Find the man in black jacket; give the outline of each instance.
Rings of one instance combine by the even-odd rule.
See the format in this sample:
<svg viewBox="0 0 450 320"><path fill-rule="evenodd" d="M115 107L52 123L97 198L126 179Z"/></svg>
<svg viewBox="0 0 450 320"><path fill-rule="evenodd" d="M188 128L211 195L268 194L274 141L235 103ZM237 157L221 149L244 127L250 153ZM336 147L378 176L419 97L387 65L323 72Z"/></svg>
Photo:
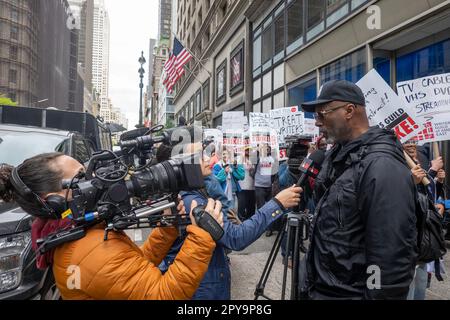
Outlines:
<svg viewBox="0 0 450 320"><path fill-rule="evenodd" d="M325 84L317 101L302 105L306 112L315 112L317 126L321 128L328 140L334 140L335 147L328 153L320 174L316 180L315 195L318 202L312 226L311 243L306 259L306 278L301 290L311 299L406 299L410 283L413 278L417 252L417 235L415 209L415 198L416 190L412 176L404 158L401 144L392 132L375 127L370 129L365 108L365 99L362 91L353 83L339 80Z"/></svg>

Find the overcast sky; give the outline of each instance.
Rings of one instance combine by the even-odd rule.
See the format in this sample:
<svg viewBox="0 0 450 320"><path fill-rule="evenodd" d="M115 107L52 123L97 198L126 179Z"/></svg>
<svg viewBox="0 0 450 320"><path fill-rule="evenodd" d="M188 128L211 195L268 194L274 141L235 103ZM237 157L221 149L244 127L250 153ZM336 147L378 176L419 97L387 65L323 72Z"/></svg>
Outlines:
<svg viewBox="0 0 450 320"><path fill-rule="evenodd" d="M147 75L144 79L144 93L148 82L149 38L157 38L158 28L158 0L128 0L124 1L112 0L105 0L105 4L110 16L111 31L110 38L110 97L114 106L120 108L126 115L129 121L129 129L133 129L136 124L138 124L139 117L138 113L139 109L139 65L138 60L142 50L148 63L144 66Z"/></svg>

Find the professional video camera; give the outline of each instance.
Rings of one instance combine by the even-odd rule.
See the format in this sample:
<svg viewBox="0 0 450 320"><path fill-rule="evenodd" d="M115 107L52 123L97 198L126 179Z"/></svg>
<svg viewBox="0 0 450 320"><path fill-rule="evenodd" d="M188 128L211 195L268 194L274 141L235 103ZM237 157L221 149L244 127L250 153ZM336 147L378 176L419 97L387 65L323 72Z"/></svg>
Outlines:
<svg viewBox="0 0 450 320"><path fill-rule="evenodd" d="M287 155L289 159L288 162L289 169L292 173L296 175L300 174L300 167L304 159L307 157L311 141L311 137L299 135L292 135L294 136L289 136L285 138L285 142L287 147Z"/></svg>
<svg viewBox="0 0 450 320"><path fill-rule="evenodd" d="M72 191L73 200L67 203L68 207L63 216L69 216L75 222L76 228L54 235L40 242L41 253L48 251L64 242L77 240L85 236L85 232L88 227L102 221L106 221L105 237L106 241L110 231L115 230L156 227L182 226L190 223L186 216L182 216L175 212L179 192L200 189L204 187L204 182L198 155L178 156L162 163L152 164L154 147L160 143L170 144L171 132L162 132L162 126L149 130L138 129L124 135L120 144L121 151L117 153L106 151L96 153L90 160L85 172L78 175L71 180L63 182L63 188ZM210 233L215 240L219 240L223 234L223 230L217 222L202 208L195 208L194 216L198 225ZM172 209L172 215L167 215L162 213L168 209ZM139 160L140 165L136 166L136 156ZM160 132L160 136L153 135ZM141 136L136 135L147 133Z"/></svg>

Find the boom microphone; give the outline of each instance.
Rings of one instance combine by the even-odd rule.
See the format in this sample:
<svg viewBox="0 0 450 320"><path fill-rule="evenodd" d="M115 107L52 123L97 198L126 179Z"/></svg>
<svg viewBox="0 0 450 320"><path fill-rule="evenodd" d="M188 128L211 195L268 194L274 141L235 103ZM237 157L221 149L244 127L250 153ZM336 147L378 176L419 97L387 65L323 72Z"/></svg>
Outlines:
<svg viewBox="0 0 450 320"><path fill-rule="evenodd" d="M305 158L300 168L301 175L296 185L298 187L303 187L306 182L308 177L316 178L320 170L325 159L325 152L322 150L318 150L309 156L311 157Z"/></svg>

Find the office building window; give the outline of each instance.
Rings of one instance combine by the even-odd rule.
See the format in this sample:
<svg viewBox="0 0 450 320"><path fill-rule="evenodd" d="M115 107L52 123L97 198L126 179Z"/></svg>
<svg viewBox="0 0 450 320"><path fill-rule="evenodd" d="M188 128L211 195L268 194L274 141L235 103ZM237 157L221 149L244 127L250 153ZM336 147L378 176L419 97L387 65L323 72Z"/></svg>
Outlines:
<svg viewBox="0 0 450 320"><path fill-rule="evenodd" d="M272 92L272 71L270 71L264 75L263 78L263 96L264 96Z"/></svg>
<svg viewBox="0 0 450 320"><path fill-rule="evenodd" d="M303 44L303 20L304 22L303 15L304 11L303 4L303 0L293 0L286 10L287 12L287 54L288 54L299 47Z"/></svg>
<svg viewBox="0 0 450 320"><path fill-rule="evenodd" d="M210 106L210 83L209 78L203 85L203 100L202 98L203 106L203 110L209 110Z"/></svg>
<svg viewBox="0 0 450 320"><path fill-rule="evenodd" d="M263 66L267 62L273 57L274 43L273 38L274 40L272 18L269 19L269 20L264 23L264 27L262 33L262 62Z"/></svg>
<svg viewBox="0 0 450 320"><path fill-rule="evenodd" d="M268 97L270 98L265 99L262 104L262 112L265 113L271 112L269 111L272 110L272 97Z"/></svg>
<svg viewBox="0 0 450 320"><path fill-rule="evenodd" d="M322 84L331 80L347 80L356 83L365 75L366 71L366 64L365 49L361 49L338 60L320 69L320 79Z"/></svg>
<svg viewBox="0 0 450 320"><path fill-rule="evenodd" d="M226 100L226 60L217 68L216 75L216 104L219 105L225 102Z"/></svg>
<svg viewBox="0 0 450 320"><path fill-rule="evenodd" d="M18 40L19 38L19 32L18 27L15 26L11 26L10 32L10 36L11 40Z"/></svg>
<svg viewBox="0 0 450 320"><path fill-rule="evenodd" d="M326 4L327 20L327 27L328 27L332 25L341 19L349 13L349 5L347 0L327 0Z"/></svg>
<svg viewBox="0 0 450 320"><path fill-rule="evenodd" d="M10 52L9 56L11 60L18 60L18 47L16 46L10 46Z"/></svg>
<svg viewBox="0 0 450 320"><path fill-rule="evenodd" d="M233 50L230 59L230 96L231 96L242 90L244 87L244 42L241 42L237 48Z"/></svg>
<svg viewBox="0 0 450 320"><path fill-rule="evenodd" d="M446 40L410 53L397 58L396 66L397 72L397 82L405 81L432 75L450 72L450 39Z"/></svg>
<svg viewBox="0 0 450 320"><path fill-rule="evenodd" d="M9 72L9 82L15 84L17 83L17 70L10 69Z"/></svg>
<svg viewBox="0 0 450 320"><path fill-rule="evenodd" d="M201 98L201 89L199 89L196 94L196 99L195 97L196 101L197 109L196 114L200 114L203 110L202 111Z"/></svg>
<svg viewBox="0 0 450 320"><path fill-rule="evenodd" d="M284 57L285 41L285 21L284 2L283 5L278 8L275 12L274 25L275 38L274 47L275 51L274 52L275 56L274 57L274 63L275 63L280 60Z"/></svg>
<svg viewBox="0 0 450 320"><path fill-rule="evenodd" d="M253 84L253 100L257 100L257 99L261 98L261 78L255 80Z"/></svg>
<svg viewBox="0 0 450 320"><path fill-rule="evenodd" d="M254 76L256 76L260 74L261 58L261 52L262 48L261 46L262 40L261 36L259 36L254 40L253 45L253 66Z"/></svg>
<svg viewBox="0 0 450 320"><path fill-rule="evenodd" d="M190 121L191 123L194 120L195 116L194 111L195 113L194 104L194 98L191 98L189 111Z"/></svg>
<svg viewBox="0 0 450 320"><path fill-rule="evenodd" d="M196 95L194 95L191 99L193 104L193 108L194 118L197 114L198 116L199 111L198 113L199 105L198 107L197 102Z"/></svg>
<svg viewBox="0 0 450 320"><path fill-rule="evenodd" d="M307 1L307 41L313 38L323 31L325 27L324 25L325 5L325 0L316 0L312 1Z"/></svg>
<svg viewBox="0 0 450 320"><path fill-rule="evenodd" d="M16 21L16 23L19 19L19 13L16 9L12 8L11 9L10 14L11 20Z"/></svg>
<svg viewBox="0 0 450 320"><path fill-rule="evenodd" d="M285 107L284 98L284 91L282 91L280 92L274 96L273 101L273 105L274 109L283 108Z"/></svg>

